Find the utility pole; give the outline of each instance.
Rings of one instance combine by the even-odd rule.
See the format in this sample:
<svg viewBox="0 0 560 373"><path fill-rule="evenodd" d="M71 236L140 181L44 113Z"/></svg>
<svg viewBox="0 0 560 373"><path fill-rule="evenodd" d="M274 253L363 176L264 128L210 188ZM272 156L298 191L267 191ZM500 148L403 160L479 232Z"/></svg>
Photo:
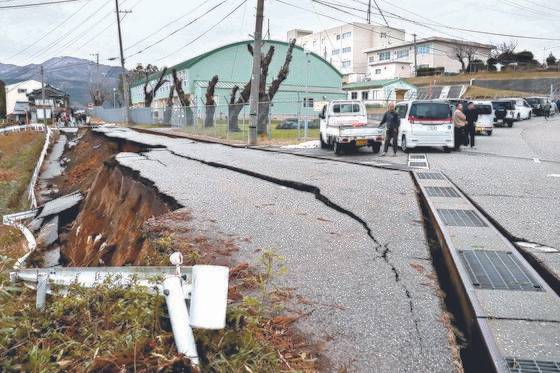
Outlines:
<svg viewBox="0 0 560 373"><path fill-rule="evenodd" d="M414 68L415 76L417 76L417 35L415 34L413 34L414 42Z"/></svg>
<svg viewBox="0 0 560 373"><path fill-rule="evenodd" d="M310 51L308 50L305 51L306 59L306 79L305 90L304 105L304 113L305 117L304 128L304 138L307 139L308 135L308 111L307 107L309 106L308 89L309 75L309 69L310 59L309 57Z"/></svg>
<svg viewBox="0 0 560 373"><path fill-rule="evenodd" d="M371 24L371 0L368 1L367 19L367 23L370 24Z"/></svg>
<svg viewBox="0 0 560 373"><path fill-rule="evenodd" d="M41 92L42 97L43 115L43 120L46 127L47 125L46 110L45 105L46 107L45 100L45 94L44 75L44 69L42 64L40 68L41 80L41 87L42 85Z"/></svg>
<svg viewBox="0 0 560 373"><path fill-rule="evenodd" d="M249 137L248 141L249 145L256 145L257 141L258 109L259 93L260 89L261 67L261 55L262 33L264 6L264 0L257 0L257 8L253 52L253 60L252 75L250 97L250 113L251 123L249 129Z"/></svg>
<svg viewBox="0 0 560 373"><path fill-rule="evenodd" d="M125 61L123 50L122 35L121 28L119 7L118 0L115 0L117 21L120 53L120 57L122 70L122 77L124 108L125 108L124 113L125 113L124 118L126 123L128 123L129 113L128 115L129 107L129 91L127 78L126 74Z"/></svg>

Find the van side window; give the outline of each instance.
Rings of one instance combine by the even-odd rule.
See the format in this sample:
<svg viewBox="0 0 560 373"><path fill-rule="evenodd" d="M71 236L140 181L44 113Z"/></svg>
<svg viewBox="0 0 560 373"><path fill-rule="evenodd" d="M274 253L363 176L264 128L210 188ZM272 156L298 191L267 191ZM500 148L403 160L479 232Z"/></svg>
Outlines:
<svg viewBox="0 0 560 373"><path fill-rule="evenodd" d="M406 114L408 107L407 105L397 105L396 110L397 113L399 117L400 118L402 119L406 117Z"/></svg>

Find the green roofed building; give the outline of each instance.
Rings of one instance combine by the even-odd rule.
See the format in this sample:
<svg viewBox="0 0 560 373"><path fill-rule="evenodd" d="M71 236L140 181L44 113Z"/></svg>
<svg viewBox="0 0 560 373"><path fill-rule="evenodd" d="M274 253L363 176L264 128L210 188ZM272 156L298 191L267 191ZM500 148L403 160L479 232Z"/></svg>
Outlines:
<svg viewBox="0 0 560 373"><path fill-rule="evenodd" d="M179 78L183 79L183 90L192 97L194 107L204 105L207 86L209 81L214 75L218 75L219 81L215 90L215 99L219 111L227 112L227 105L230 99L232 88L237 84L241 90L251 77L252 63L252 57L246 46L253 41L242 41L220 47L173 66L177 71ZM271 112L274 116L301 114L314 115L312 103L337 99L344 99L346 94L342 89L342 74L328 62L318 55L311 52L306 53L302 48L296 45L293 51L293 57L289 67L289 73L287 79L282 83L278 92L274 97ZM262 49L263 53L267 52L270 46L274 46L275 52L270 65L267 81L267 88L275 77L283 64L289 46L287 42L272 40L264 40ZM151 107L158 108L164 107L173 81L170 67L166 82L157 92ZM142 107L144 100L143 87L145 81L137 81L130 87L132 104L137 107ZM150 76L150 85L154 85L160 75L156 73ZM304 109L303 105L304 101L308 102ZM175 92L175 99L178 106L178 100Z"/></svg>

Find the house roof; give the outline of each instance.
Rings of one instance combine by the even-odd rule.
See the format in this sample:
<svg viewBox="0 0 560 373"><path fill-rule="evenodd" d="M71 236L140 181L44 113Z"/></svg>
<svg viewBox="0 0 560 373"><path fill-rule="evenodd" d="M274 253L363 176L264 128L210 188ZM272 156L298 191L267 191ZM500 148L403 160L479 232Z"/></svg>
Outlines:
<svg viewBox="0 0 560 373"><path fill-rule="evenodd" d="M69 95L65 92L48 84L44 86L45 90L45 93L51 96L69 97ZM41 88L33 90L30 94L29 92L28 97L30 96L35 97L40 97L42 94L42 90Z"/></svg>
<svg viewBox="0 0 560 373"><path fill-rule="evenodd" d="M409 86L413 86L412 85L399 78L392 79L374 80L352 83L346 84L342 86L342 90L360 89L364 89L381 88L386 86L397 82L401 82Z"/></svg>
<svg viewBox="0 0 560 373"><path fill-rule="evenodd" d="M171 71L174 67L177 71L188 69L210 55L222 50L240 45L245 45L253 42L251 39L228 44L211 50L168 68L168 72L171 73ZM321 56L313 52L308 52L312 55L323 61L327 65L340 76L342 77L342 74L331 64ZM278 44L288 46L288 42L277 40L265 39L267 40L263 40L263 44ZM131 88L144 84L146 78L142 78L132 83ZM162 71L159 71L149 75L148 80L158 79ZM305 51L302 47L296 44L293 48Z"/></svg>
<svg viewBox="0 0 560 373"><path fill-rule="evenodd" d="M448 38L438 37L430 37L417 40L416 45L431 42L437 42L449 44L469 46L475 47L483 49L493 49L497 48L493 45L480 43ZM381 48L370 48L363 51L366 53L376 52L390 50L414 45L414 42L407 42L400 44L389 47Z"/></svg>

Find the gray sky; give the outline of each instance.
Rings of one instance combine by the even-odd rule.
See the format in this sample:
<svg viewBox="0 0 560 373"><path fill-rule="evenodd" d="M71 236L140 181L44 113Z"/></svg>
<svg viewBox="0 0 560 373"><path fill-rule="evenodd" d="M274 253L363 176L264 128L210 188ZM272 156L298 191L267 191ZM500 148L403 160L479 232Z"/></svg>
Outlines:
<svg viewBox="0 0 560 373"><path fill-rule="evenodd" d="M119 56L113 0L84 0L73 3L26 9L0 9L0 62L17 64L40 63L51 57L65 55L93 59L92 53L99 53L101 63L117 64L106 59ZM137 55L130 56L182 26L224 0L120 0L121 9L133 11L123 19L123 37L125 49L173 20L180 19L139 44L124 51L129 69L139 62L161 65L171 65L221 45L247 38L253 30L256 0L249 0L227 19L203 36L199 36L214 25L225 15L240 4L243 0L229 0L197 21L158 44ZM377 0L381 8L404 17L427 23L511 34L527 35L560 39L560 9L560 3L548 0L487 0L455 1L427 0ZM342 23L332 19L282 4L274 0L266 0L265 5L265 31L269 19L271 38L285 40L288 29L302 28L316 31ZM461 38L484 43L497 43L514 38L483 35L437 28L430 29L388 17L390 26L406 29L409 34L415 32L421 37L436 35ZM365 12L343 8L357 15L345 14L307 0L284 0L290 3L345 21L365 21ZM542 41L518 39L519 50L528 49L540 60L551 51L560 57L560 41ZM358 9L366 9L367 0L323 0ZM11 0L0 5L34 2L30 0ZM374 16L373 23L384 23L380 16ZM407 13L395 5L415 13ZM193 43L176 52L181 47L189 43ZM57 27L46 36L47 31Z"/></svg>

